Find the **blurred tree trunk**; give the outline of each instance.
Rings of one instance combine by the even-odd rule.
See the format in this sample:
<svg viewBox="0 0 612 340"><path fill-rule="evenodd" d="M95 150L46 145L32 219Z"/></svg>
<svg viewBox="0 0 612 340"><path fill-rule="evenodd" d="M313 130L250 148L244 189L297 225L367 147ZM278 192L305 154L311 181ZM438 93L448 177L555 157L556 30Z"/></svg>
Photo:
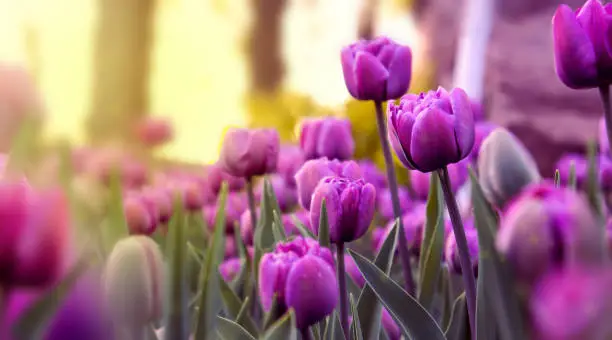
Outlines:
<svg viewBox="0 0 612 340"><path fill-rule="evenodd" d="M133 123L148 112L149 59L152 42L155 2L151 0L99 0L98 11L98 30L95 38L92 107L87 123L88 138L96 145L107 141L128 142L133 135L132 130Z"/></svg>
<svg viewBox="0 0 612 340"><path fill-rule="evenodd" d="M252 0L253 14L254 16L252 29L248 44L248 52L249 64L251 72L250 86L253 93L273 93L280 87L284 74L284 66L281 53L281 21L284 9L286 4L286 0Z"/></svg>
<svg viewBox="0 0 612 340"><path fill-rule="evenodd" d="M375 15L378 3L378 0L366 0L361 11L358 24L358 39L364 39L369 40L374 38L375 30Z"/></svg>

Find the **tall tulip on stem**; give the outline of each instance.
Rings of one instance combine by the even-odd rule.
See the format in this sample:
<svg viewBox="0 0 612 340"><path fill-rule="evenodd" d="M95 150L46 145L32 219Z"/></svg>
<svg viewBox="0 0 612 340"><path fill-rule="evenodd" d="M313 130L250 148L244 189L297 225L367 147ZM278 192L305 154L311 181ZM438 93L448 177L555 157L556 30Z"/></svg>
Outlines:
<svg viewBox="0 0 612 340"><path fill-rule="evenodd" d="M410 84L412 55L409 47L400 45L385 36L368 41L361 40L344 48L341 53L341 59L345 83L351 96L359 100L371 100L375 102L378 131L385 162L395 218L400 218L398 239L398 243L406 287L409 293L414 293L414 284L408 249L405 239L399 235L404 235L404 229L401 220L401 213L397 181L392 157L387 139L387 134L382 105L382 101L397 99L407 92Z"/></svg>
<svg viewBox="0 0 612 340"><path fill-rule="evenodd" d="M470 261L469 250L462 222L455 198L453 194L447 167L450 164L456 163L468 157L474 145L474 119L470 102L465 92L460 89L453 89L450 93L439 87L438 90L418 95L409 94L402 97L399 104L389 103L388 114L389 136L392 145L400 160L406 167L426 173L436 171L440 178L446 203L448 209L457 243L463 279L465 287L470 327L475 335L475 322L476 288L473 269Z"/></svg>

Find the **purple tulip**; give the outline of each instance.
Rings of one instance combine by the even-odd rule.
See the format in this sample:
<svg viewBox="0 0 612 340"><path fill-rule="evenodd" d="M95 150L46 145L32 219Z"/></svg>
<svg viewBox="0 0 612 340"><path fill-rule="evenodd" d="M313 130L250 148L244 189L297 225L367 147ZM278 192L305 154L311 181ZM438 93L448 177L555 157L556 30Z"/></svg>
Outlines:
<svg viewBox="0 0 612 340"><path fill-rule="evenodd" d="M255 176L262 175L276 171L280 142L278 132L273 129L230 129L225 135L220 154L219 163L225 172L236 177L248 178Z"/></svg>
<svg viewBox="0 0 612 340"><path fill-rule="evenodd" d="M408 248L412 254L417 256L420 254L420 250L426 218L426 203L419 203L401 217L403 223L405 236ZM378 252L382 244L393 228L395 221L390 221L385 228L385 233L381 235L380 240L376 248Z"/></svg>
<svg viewBox="0 0 612 340"><path fill-rule="evenodd" d="M599 264L604 257L604 250L601 229L598 225L585 198L573 190L564 188L555 188L552 183L545 182L527 187L523 192L508 208L503 215L496 241L498 250L512 266L517 279L527 282L532 282L549 269L559 267L573 267L584 264Z"/></svg>
<svg viewBox="0 0 612 340"><path fill-rule="evenodd" d="M259 292L261 301L265 311L270 309L275 293L280 310L294 308L298 328L307 327L323 319L333 311L338 301L338 291L332 255L329 249L320 247L315 240L297 237L291 241L277 244L273 252L264 254L260 261L259 272Z"/></svg>
<svg viewBox="0 0 612 340"><path fill-rule="evenodd" d="M480 122L475 122L475 132L474 145L471 152L469 157L473 164L478 164L478 158L480 151L481 146L486 137L488 137L490 133L498 127L498 125L489 122L484 121Z"/></svg>
<svg viewBox="0 0 612 340"><path fill-rule="evenodd" d="M310 222L310 213L307 211L302 209L296 212L284 214L281 217L283 223L288 234L295 235L300 235L300 233L295 225L294 218L296 218L307 229L314 232L312 229L312 226Z"/></svg>
<svg viewBox="0 0 612 340"><path fill-rule="evenodd" d="M445 261L452 273L461 275L462 272L459 257L459 252L452 227L446 239L444 255L445 257ZM471 262L475 272L477 276L478 264L478 256L479 252L478 235L477 231L474 227L472 221L468 224L466 220L465 233L468 244L468 248Z"/></svg>
<svg viewBox="0 0 612 340"><path fill-rule="evenodd" d="M324 199L325 200L328 217L331 241L336 244L346 242L350 242L358 239L365 234L369 227L374 215L376 204L376 190L372 184L366 183L363 179L355 180L330 176L321 180L316 188L312 197L312 203L314 208L310 212L311 224L318 235L319 225L319 221L321 212L320 207Z"/></svg>
<svg viewBox="0 0 612 340"><path fill-rule="evenodd" d="M444 89L440 87L436 90L418 95L408 94L402 97L399 104L388 103L388 129L389 139L399 159L406 167L424 172L429 172L440 169L450 164L459 162L470 154L474 144L474 118L469 99L463 89L455 88L449 93Z"/></svg>
<svg viewBox="0 0 612 340"><path fill-rule="evenodd" d="M227 259L219 265L219 271L223 279L227 282L232 281L240 271L243 265L241 258L237 257Z"/></svg>
<svg viewBox="0 0 612 340"><path fill-rule="evenodd" d="M277 165L276 173L281 176L289 187L296 187L295 175L301 167L305 161L304 155L300 147L296 145L282 145L280 149Z"/></svg>
<svg viewBox="0 0 612 340"><path fill-rule="evenodd" d="M593 88L601 86L608 86L612 81L612 53L609 47L609 33L612 20L612 5L608 4L604 6L597 0L589 0L576 12L566 5L560 5L556 11L552 20L555 67L557 73L562 82L567 86L574 89Z"/></svg>
<svg viewBox="0 0 612 340"><path fill-rule="evenodd" d="M599 161L599 183L603 192L608 193L612 192L612 160L606 156L600 154Z"/></svg>
<svg viewBox="0 0 612 340"><path fill-rule="evenodd" d="M379 250L387 235L387 231L386 228L382 227L377 227L373 229L371 237L371 245L374 252L378 253Z"/></svg>
<svg viewBox="0 0 612 340"><path fill-rule="evenodd" d="M362 172L357 163L350 161L341 162L337 160L328 160L326 157L314 160L310 160L306 162L295 175L297 185L298 197L301 206L306 210L310 210L312 196L316 187L321 179L330 176L338 176L353 179L358 179L363 177Z"/></svg>
<svg viewBox="0 0 612 340"><path fill-rule="evenodd" d="M43 335L43 340L58 340L77 339L100 340L114 340L114 336L108 310L104 305L102 290L97 275L92 275L88 273L79 280L61 304L59 309L51 319ZM13 323L17 321L27 309L45 291L31 290L22 290L18 289L10 293L5 299L6 307L3 317L2 331L8 332ZM17 340L8 334L1 334L0 338L6 340Z"/></svg>
<svg viewBox="0 0 612 340"><path fill-rule="evenodd" d="M285 211L289 210L295 206L298 201L296 188L288 186L284 178L279 175L272 175L268 177L281 211ZM255 191L255 197L257 202L261 202L263 198L264 186L264 182L262 181Z"/></svg>
<svg viewBox="0 0 612 340"><path fill-rule="evenodd" d="M346 272L348 275L354 282L360 288L364 286L366 282L365 279L351 256L347 254L344 255L345 264L345 268Z"/></svg>
<svg viewBox="0 0 612 340"><path fill-rule="evenodd" d="M378 194L377 199L377 205L378 211L381 217L386 221L394 219L394 214L392 204L391 191L386 188L381 191L376 190ZM410 193L408 189L404 187L398 187L398 195L402 214L406 212L411 209L414 205L410 197Z"/></svg>
<svg viewBox="0 0 612 340"><path fill-rule="evenodd" d="M383 189L387 187L387 179L385 174L379 169L375 163L369 160L361 160L357 162L361 169L363 173L363 177L366 182L374 185L378 192Z"/></svg>
<svg viewBox="0 0 612 340"><path fill-rule="evenodd" d="M569 270L558 270L547 273L536 285L531 295L529 303L529 310L535 335L538 340L556 340L609 339L612 335L612 325L608 319L612 309L612 294L609 288L612 284L612 274L609 269L598 267L594 268L576 268Z"/></svg>
<svg viewBox="0 0 612 340"><path fill-rule="evenodd" d="M228 194L225 209L225 217L226 231L231 232L234 230L234 224L240 221L241 214L247 209L247 203L243 194L239 192L233 192ZM202 212L204 220L211 231L215 229L217 205L209 205L202 208Z"/></svg>
<svg viewBox="0 0 612 340"><path fill-rule="evenodd" d="M564 155L556 162L556 167L559 171L560 179L561 184L567 186L569 183L571 164L574 164L576 183L577 188L584 188L587 183L588 173L588 161L585 156L578 154L573 153L569 153Z"/></svg>
<svg viewBox="0 0 612 340"><path fill-rule="evenodd" d="M424 173L417 170L410 171L410 184L413 192L418 200L426 200L428 197L430 186L431 173ZM448 165L448 171L451 183L451 188L455 194L466 182L469 176L468 168L468 164L466 160Z"/></svg>
<svg viewBox="0 0 612 340"><path fill-rule="evenodd" d="M485 118L486 118L485 115L483 106L481 102L477 100L471 99L471 106L474 116L474 121L477 122L484 122Z"/></svg>
<svg viewBox="0 0 612 340"><path fill-rule="evenodd" d="M324 157L330 159L347 160L352 157L355 149L355 144L351 130L351 124L349 120L339 118L328 117L324 118L309 119L304 122L301 127L300 140L300 146L306 159L314 159Z"/></svg>
<svg viewBox="0 0 612 340"><path fill-rule="evenodd" d="M206 179L205 183L209 190L215 195L220 191L223 182L228 182L228 189L231 191L238 191L243 189L246 183L245 178L233 176L224 171L222 167L217 163L211 164L204 167L204 172L206 175Z"/></svg>
<svg viewBox="0 0 612 340"><path fill-rule="evenodd" d="M408 90L411 78L412 54L409 47L400 45L385 37L380 37L370 41L361 40L342 49L341 60L345 84L351 96L359 100L367 100L382 101L396 99L405 94Z"/></svg>
<svg viewBox="0 0 612 340"><path fill-rule="evenodd" d="M245 210L241 215L240 220L240 227L241 237L243 241L246 245L252 245L254 241L254 229L252 223L250 212L249 210ZM259 211L256 211L256 215L258 220L259 220L260 215Z"/></svg>

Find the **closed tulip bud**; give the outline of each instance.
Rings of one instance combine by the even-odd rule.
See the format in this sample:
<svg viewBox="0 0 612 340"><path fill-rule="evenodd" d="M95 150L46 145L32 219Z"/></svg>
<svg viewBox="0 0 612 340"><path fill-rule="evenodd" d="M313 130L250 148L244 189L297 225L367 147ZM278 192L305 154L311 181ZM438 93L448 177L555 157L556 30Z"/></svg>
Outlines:
<svg viewBox="0 0 612 340"><path fill-rule="evenodd" d="M170 183L168 187L171 192L181 198L183 204L186 210L191 212L200 210L204 204L204 198L202 193L200 189L196 183L184 180L179 180L173 183Z"/></svg>
<svg viewBox="0 0 612 340"><path fill-rule="evenodd" d="M483 142L489 135L492 132L500 126L489 122L481 121L483 122L475 122L475 134L474 145L471 152L469 157L472 163L477 165L481 147Z"/></svg>
<svg viewBox="0 0 612 340"><path fill-rule="evenodd" d="M305 121L301 126L300 141L300 146L306 159L314 159L324 157L330 159L347 160L352 157L355 149L355 143L352 134L350 121L347 119L328 117L326 118L310 119Z"/></svg>
<svg viewBox="0 0 612 340"><path fill-rule="evenodd" d="M337 176L350 179L359 179L363 177L363 174L356 162L350 161L341 162L337 160L330 161L326 157L314 160L310 160L306 162L295 175L297 185L298 197L300 205L306 210L310 210L311 202L314 191L317 186L322 179L329 176Z"/></svg>
<svg viewBox="0 0 612 340"><path fill-rule="evenodd" d="M289 187L296 187L295 175L301 167L305 161L304 155L300 147L295 145L283 145L280 149L277 165L276 173L281 176Z"/></svg>
<svg viewBox="0 0 612 340"><path fill-rule="evenodd" d="M455 88L449 93L441 87L436 90L418 95L409 94L402 97L399 104L388 102L388 117L389 139L399 159L406 167L424 172L429 172L440 169L450 164L459 162L471 153L474 143L474 118L469 99L463 89Z"/></svg>
<svg viewBox="0 0 612 340"><path fill-rule="evenodd" d="M419 256L426 218L426 204L420 203L415 206L402 216L402 221L408 248L413 255ZM391 231L395 223L395 220L389 222L385 228L385 232L380 236L380 240L376 248L377 252Z"/></svg>
<svg viewBox="0 0 612 340"><path fill-rule="evenodd" d="M246 210L241 214L240 221L240 229L241 237L244 243L248 245L252 245L254 240L254 228L252 223L250 211ZM259 210L257 210L256 215L258 219L260 215Z"/></svg>
<svg viewBox="0 0 612 340"><path fill-rule="evenodd" d="M344 258L345 264L345 268L346 272L349 276L355 283L360 288L364 286L366 282L365 279L351 256L345 253Z"/></svg>
<svg viewBox="0 0 612 340"><path fill-rule="evenodd" d="M353 180L337 177L325 177L319 184L315 190L312 198L313 208L310 212L311 224L318 234L321 209L321 203L325 200L329 224L330 238L333 243L351 242L363 236L368 229L373 218L376 206L376 190L373 185L366 183L363 179Z"/></svg>
<svg viewBox="0 0 612 340"><path fill-rule="evenodd" d="M446 264L447 264L451 272L460 275L462 273L459 256L459 252L456 241L455 235L451 228L446 239L444 254ZM474 227L472 221L471 221L465 225L465 235L467 240L469 255L474 272L477 276L478 270L478 260L479 252L478 235L477 231Z"/></svg>
<svg viewBox="0 0 612 340"><path fill-rule="evenodd" d="M278 203L281 211L285 211L289 210L295 206L298 201L297 194L297 190L293 187L288 186L284 179L277 175L273 175L269 177L269 180ZM255 196L256 200L260 202L263 198L264 188L264 182L261 182L255 192Z"/></svg>
<svg viewBox="0 0 612 340"><path fill-rule="evenodd" d="M124 198L123 207L127 224L130 234L137 234L150 235L156 230L157 222L152 216L145 203L140 199L134 196Z"/></svg>
<svg viewBox="0 0 612 340"><path fill-rule="evenodd" d="M517 278L522 281L531 282L549 269L561 267L572 267L585 264L599 264L604 257L604 251L601 228L598 226L586 199L576 192L566 188L555 188L553 184L547 182L528 187L504 212L496 241L498 251L503 254L511 265Z"/></svg>
<svg viewBox="0 0 612 340"><path fill-rule="evenodd" d="M431 173L424 173L417 170L410 171L410 184L413 192L418 200L427 200L429 194ZM466 182L469 176L468 167L468 162L465 160L457 163L451 164L447 167L453 192L456 193Z"/></svg>
<svg viewBox="0 0 612 340"><path fill-rule="evenodd" d="M301 222L304 227L314 233L312 226L310 222L309 212L305 210L300 210L294 213L288 213L281 216L282 221L286 231L290 235L300 235L300 233L296 226L296 223L294 222L294 218Z"/></svg>
<svg viewBox="0 0 612 340"><path fill-rule="evenodd" d="M278 132L273 129L230 129L225 135L220 154L219 163L226 172L233 176L245 178L262 175L276 171L280 142Z"/></svg>
<svg viewBox="0 0 612 340"><path fill-rule="evenodd" d="M223 279L227 282L232 281L240 271L243 265L241 258L231 258L227 259L219 265L219 271Z"/></svg>
<svg viewBox="0 0 612 340"><path fill-rule="evenodd" d="M526 186L533 183L539 182L541 178L535 161L531 155L520 141L508 131L502 128L498 128L491 133L484 141L481 148L478 165L479 179L480 184L488 200L494 205L499 208L503 208L505 204L520 192Z"/></svg>
<svg viewBox="0 0 612 340"><path fill-rule="evenodd" d="M378 211L380 215L384 221L388 221L394 218L394 214L390 189L385 188L381 191L377 191L377 205ZM410 197L410 193L408 189L404 187L398 187L398 194L400 205L400 210L402 214L410 210L414 205L414 203Z"/></svg>
<svg viewBox="0 0 612 340"><path fill-rule="evenodd" d="M173 205L172 198L170 191L162 189L151 188L146 190L143 190L142 195L143 199L145 200L155 207L159 221L160 223L164 224L168 222L172 214Z"/></svg>
<svg viewBox="0 0 612 340"><path fill-rule="evenodd" d="M233 176L228 173L217 163L209 165L205 166L204 171L206 175L207 180L206 181L209 187L211 192L215 195L220 191L221 187L224 182L228 184L228 189L231 191L238 191L243 189L246 183L245 178Z"/></svg>
<svg viewBox="0 0 612 340"><path fill-rule="evenodd" d="M227 232L233 232L235 223L239 223L241 215L247 208L247 202L243 194L238 192L228 194L225 209L225 224ZM214 230L216 223L216 214L218 207L215 205L208 205L203 208L202 212L204 220L211 231Z"/></svg>
<svg viewBox="0 0 612 340"><path fill-rule="evenodd" d="M117 242L107 261L104 278L104 289L115 321L125 326L140 327L157 320L161 317L164 289L165 271L163 259L159 246L151 238L144 236L131 236Z"/></svg>
<svg viewBox="0 0 612 340"><path fill-rule="evenodd" d="M610 12L612 8L608 3L605 7L598 0L589 0L576 12L566 5L560 5L557 9L552 20L555 67L558 76L565 85L572 89L594 88L600 86L608 86L612 81L612 58L608 50L608 38L606 34L610 29Z"/></svg>
<svg viewBox="0 0 612 340"><path fill-rule="evenodd" d="M574 268L570 270L556 270L546 274L536 285L530 298L529 305L529 310L535 338L543 340L558 340L609 339L612 335L612 326L607 318L612 312L612 296L609 288L612 283L612 274L609 269L600 267L592 268L586 268Z"/></svg>
<svg viewBox="0 0 612 340"><path fill-rule="evenodd" d="M588 160L583 155L571 153L563 155L556 164L556 167L559 171L560 179L560 183L566 186L569 184L570 176L570 172L573 164L575 173L576 185L579 188L585 188L587 183L588 173L588 166L589 168Z"/></svg>
<svg viewBox="0 0 612 340"><path fill-rule="evenodd" d="M152 148L169 143L173 139L174 133L172 123L168 120L163 118L147 117L137 123L135 130L138 139L144 146Z"/></svg>
<svg viewBox="0 0 612 340"><path fill-rule="evenodd" d="M341 52L341 61L345 83L351 96L359 100L365 100L384 101L398 98L407 92L410 84L411 77L412 55L409 47L400 45L385 37L380 37L373 40L367 41L362 40L343 48Z"/></svg>
<svg viewBox="0 0 612 340"><path fill-rule="evenodd" d="M369 160L361 160L357 162L363 173L363 177L366 182L374 185L378 192L387 187L387 179L385 174L379 169L375 163Z"/></svg>

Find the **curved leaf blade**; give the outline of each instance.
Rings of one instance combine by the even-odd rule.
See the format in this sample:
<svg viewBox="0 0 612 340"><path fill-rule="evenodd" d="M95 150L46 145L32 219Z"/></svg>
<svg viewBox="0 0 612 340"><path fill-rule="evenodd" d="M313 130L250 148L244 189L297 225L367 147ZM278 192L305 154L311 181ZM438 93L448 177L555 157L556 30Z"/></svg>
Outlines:
<svg viewBox="0 0 612 340"><path fill-rule="evenodd" d="M257 340L253 336L248 333L242 326L228 319L218 316L217 319L217 332L220 338L224 340Z"/></svg>
<svg viewBox="0 0 612 340"><path fill-rule="evenodd" d="M289 312L284 315L284 316L271 326L265 334L263 338L265 340L297 340L297 331L295 325L295 321L293 309Z"/></svg>
<svg viewBox="0 0 612 340"><path fill-rule="evenodd" d="M324 247L330 248L331 244L330 237L329 224L327 211L325 199L323 199L321 206L321 212L320 216L319 225L318 236L319 244Z"/></svg>
<svg viewBox="0 0 612 340"><path fill-rule="evenodd" d="M226 282L219 274L219 281L221 294L223 302L226 308L227 315L234 319L240 325L246 329L250 334L254 336L258 336L258 331L254 321L246 312L239 321L238 317L240 313L243 306L243 303Z"/></svg>

